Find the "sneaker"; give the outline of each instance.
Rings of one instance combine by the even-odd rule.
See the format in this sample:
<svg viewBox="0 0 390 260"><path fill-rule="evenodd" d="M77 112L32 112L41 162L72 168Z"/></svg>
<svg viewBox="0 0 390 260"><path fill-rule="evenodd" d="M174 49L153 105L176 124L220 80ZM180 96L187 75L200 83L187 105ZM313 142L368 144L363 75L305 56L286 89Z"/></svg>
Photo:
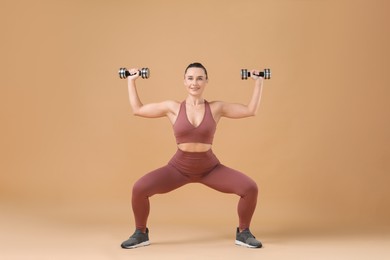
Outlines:
<svg viewBox="0 0 390 260"><path fill-rule="evenodd" d="M246 229L241 232L240 233L239 228L237 228L236 239L235 244L237 245L244 246L250 248L261 248L262 246L261 242L257 240L249 230L249 228Z"/></svg>
<svg viewBox="0 0 390 260"><path fill-rule="evenodd" d="M141 230L137 229L136 230L132 236L127 240L122 243L121 246L122 248L129 249L145 246L150 245L148 233L149 233L148 227L146 230L146 233L143 233Z"/></svg>

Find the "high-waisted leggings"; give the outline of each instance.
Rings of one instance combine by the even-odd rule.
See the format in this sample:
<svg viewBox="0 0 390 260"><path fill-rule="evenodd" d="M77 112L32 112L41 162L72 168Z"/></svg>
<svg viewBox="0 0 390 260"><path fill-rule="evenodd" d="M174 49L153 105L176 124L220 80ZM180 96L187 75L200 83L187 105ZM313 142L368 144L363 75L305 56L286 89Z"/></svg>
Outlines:
<svg viewBox="0 0 390 260"><path fill-rule="evenodd" d="M258 187L252 179L240 172L225 166L219 162L217 158L211 150L204 152L185 152L179 149L166 166L160 168L150 172L142 177L134 184L132 192L132 204L135 220L136 228L142 230L146 229L150 209L149 198L156 194L161 194L169 192L182 186L189 183L200 183L224 193L229 193L236 194L240 197L237 208L239 220L239 229L244 229L249 228L252 217L256 207L258 191Z"/></svg>

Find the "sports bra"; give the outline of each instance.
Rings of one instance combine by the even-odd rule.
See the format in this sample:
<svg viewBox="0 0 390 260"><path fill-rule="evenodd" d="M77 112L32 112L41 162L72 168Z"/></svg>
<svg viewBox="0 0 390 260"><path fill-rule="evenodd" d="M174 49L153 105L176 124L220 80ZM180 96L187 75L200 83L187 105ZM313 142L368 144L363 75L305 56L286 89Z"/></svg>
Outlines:
<svg viewBox="0 0 390 260"><path fill-rule="evenodd" d="M199 143L212 144L214 136L216 129L216 123L212 115L209 104L205 99L205 111L204 116L200 124L196 127L190 123L187 116L186 109L186 102L184 101L181 103L179 113L175 122L173 126L174 134L176 138L176 144L185 143Z"/></svg>

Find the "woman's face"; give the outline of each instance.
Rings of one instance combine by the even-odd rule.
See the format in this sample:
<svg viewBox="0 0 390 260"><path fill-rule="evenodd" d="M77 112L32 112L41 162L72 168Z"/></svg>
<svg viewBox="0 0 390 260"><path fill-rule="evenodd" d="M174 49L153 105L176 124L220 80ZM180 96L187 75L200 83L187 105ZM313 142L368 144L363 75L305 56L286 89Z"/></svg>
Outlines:
<svg viewBox="0 0 390 260"><path fill-rule="evenodd" d="M184 77L184 84L189 94L195 96L201 96L208 81L206 77L205 71L201 68L197 68L193 67L195 68L189 68L186 73Z"/></svg>

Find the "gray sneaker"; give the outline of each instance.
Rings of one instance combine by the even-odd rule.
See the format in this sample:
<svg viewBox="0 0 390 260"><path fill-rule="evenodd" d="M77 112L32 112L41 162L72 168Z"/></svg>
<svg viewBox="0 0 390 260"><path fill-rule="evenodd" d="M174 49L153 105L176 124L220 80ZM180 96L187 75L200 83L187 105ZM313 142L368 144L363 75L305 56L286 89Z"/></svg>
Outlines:
<svg viewBox="0 0 390 260"><path fill-rule="evenodd" d="M261 248L262 246L261 242L257 240L256 239L251 233L248 228L244 230L241 232L240 233L239 228L237 228L235 245L236 244L237 245L248 247L251 248Z"/></svg>
<svg viewBox="0 0 390 260"><path fill-rule="evenodd" d="M143 233L141 230L137 229L136 230L132 236L127 240L122 243L121 246L122 248L129 249L145 246L150 245L148 233L149 233L148 227L146 230L146 233Z"/></svg>

